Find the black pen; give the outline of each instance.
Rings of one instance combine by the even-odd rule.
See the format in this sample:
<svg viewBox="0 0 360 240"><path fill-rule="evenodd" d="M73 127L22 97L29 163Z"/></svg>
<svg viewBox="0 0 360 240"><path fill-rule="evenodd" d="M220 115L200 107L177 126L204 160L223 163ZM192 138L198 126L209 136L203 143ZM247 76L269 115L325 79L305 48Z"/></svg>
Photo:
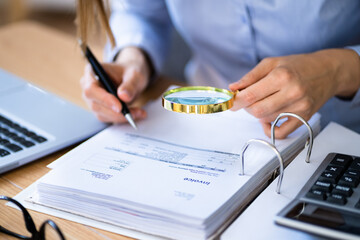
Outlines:
<svg viewBox="0 0 360 240"><path fill-rule="evenodd" d="M97 78L102 84L106 90L117 98L120 102L122 106L122 108L121 112L125 117L130 124L134 129L138 129L134 121L126 104L119 98L117 94L117 90L111 79L108 75L104 70L91 51L88 46L86 46L83 42L79 41L80 46L83 53L88 60L93 70L97 77Z"/></svg>

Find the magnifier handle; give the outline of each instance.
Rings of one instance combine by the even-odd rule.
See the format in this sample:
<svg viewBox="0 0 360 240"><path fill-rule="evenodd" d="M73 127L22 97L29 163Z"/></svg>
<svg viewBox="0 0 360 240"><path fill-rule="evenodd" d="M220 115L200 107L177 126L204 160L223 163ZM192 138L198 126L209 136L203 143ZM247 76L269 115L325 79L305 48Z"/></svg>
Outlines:
<svg viewBox="0 0 360 240"><path fill-rule="evenodd" d="M234 95L235 98L236 96L241 90L235 90L237 91L232 91L232 92Z"/></svg>

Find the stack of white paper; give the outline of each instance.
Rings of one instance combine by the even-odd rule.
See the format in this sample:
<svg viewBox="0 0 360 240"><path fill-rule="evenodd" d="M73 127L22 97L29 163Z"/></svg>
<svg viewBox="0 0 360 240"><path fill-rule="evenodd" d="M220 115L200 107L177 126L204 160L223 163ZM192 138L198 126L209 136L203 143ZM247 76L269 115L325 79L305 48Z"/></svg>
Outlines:
<svg viewBox="0 0 360 240"><path fill-rule="evenodd" d="M250 146L245 155L245 176L239 175L242 146L250 139L255 138L268 140L257 120L244 111L233 112L229 111L210 115L191 115L169 112L163 109L159 100L147 106L149 118L139 123L139 131L134 130L129 126L111 126L62 157L53 165L54 169L38 181L36 191L28 200L35 203L114 225L137 230L155 235L179 239L205 239L217 233L235 214L242 207L256 196L260 188L279 164L272 151L261 145ZM284 158L288 159L303 147L308 135L306 128L302 127L287 138L276 143ZM317 114L310 122L316 132L319 128L319 117Z"/></svg>

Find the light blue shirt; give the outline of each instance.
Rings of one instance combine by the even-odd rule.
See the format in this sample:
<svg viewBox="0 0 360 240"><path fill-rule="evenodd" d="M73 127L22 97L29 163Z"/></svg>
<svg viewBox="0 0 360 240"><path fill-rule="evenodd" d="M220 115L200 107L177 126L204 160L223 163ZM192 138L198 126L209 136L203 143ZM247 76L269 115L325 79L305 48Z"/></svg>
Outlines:
<svg viewBox="0 0 360 240"><path fill-rule="evenodd" d="M238 80L264 58L269 57L313 52L321 49L334 48L350 48L354 50L360 55L360 0L354 0L209 0L123 0L113 2L113 7L110 23L116 39L116 48L111 50L107 48L107 59L112 59L116 52L127 46L137 46L145 50L151 58L156 70L160 72L166 58L170 42L171 23L186 41L193 53L192 59L186 68L186 76L190 84L199 85L204 85L227 88L228 84ZM330 121L334 121L360 132L360 90L351 101L344 101L337 98L330 99L319 111L322 115L322 128Z"/></svg>

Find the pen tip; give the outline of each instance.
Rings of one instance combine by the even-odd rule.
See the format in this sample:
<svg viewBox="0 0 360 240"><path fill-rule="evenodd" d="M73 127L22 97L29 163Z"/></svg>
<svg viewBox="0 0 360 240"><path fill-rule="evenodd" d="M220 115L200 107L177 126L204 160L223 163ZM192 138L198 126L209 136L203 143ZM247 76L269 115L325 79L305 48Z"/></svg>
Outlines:
<svg viewBox="0 0 360 240"><path fill-rule="evenodd" d="M131 113L127 113L126 115L125 113L125 117L132 127L136 130L137 130L137 127L135 123L130 114Z"/></svg>

